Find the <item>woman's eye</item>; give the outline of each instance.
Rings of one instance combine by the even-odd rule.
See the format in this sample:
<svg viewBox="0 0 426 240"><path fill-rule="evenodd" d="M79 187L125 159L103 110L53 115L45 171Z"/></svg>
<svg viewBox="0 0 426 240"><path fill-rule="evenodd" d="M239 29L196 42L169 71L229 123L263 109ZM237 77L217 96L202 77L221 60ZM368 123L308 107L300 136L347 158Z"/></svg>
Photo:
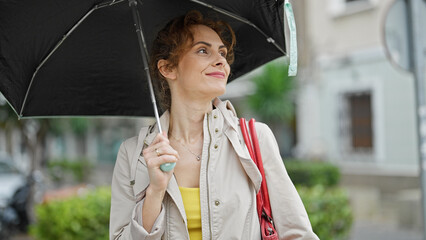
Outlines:
<svg viewBox="0 0 426 240"><path fill-rule="evenodd" d="M201 49L199 49L198 52L199 53L207 54L207 50L203 48Z"/></svg>
<svg viewBox="0 0 426 240"><path fill-rule="evenodd" d="M226 57L227 56L227 52L224 51L220 52L220 53L222 57Z"/></svg>

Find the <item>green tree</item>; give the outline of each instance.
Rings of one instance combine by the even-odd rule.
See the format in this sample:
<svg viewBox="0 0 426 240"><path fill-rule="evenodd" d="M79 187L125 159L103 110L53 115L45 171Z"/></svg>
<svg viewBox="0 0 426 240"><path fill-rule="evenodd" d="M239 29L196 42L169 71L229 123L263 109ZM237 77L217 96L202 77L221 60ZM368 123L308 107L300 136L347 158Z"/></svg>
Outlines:
<svg viewBox="0 0 426 240"><path fill-rule="evenodd" d="M17 119L16 115L12 109L8 106L6 101L0 93L0 130L5 133L6 143L6 151L10 154L12 154L12 132L18 122L17 123Z"/></svg>
<svg viewBox="0 0 426 240"><path fill-rule="evenodd" d="M249 104L256 113L260 115L263 120L271 123L290 122L294 116L294 103L293 99L294 85L294 78L288 76L288 65L279 64L275 62L266 65L263 70L263 74L257 76L252 79L255 85L255 93L249 97Z"/></svg>
<svg viewBox="0 0 426 240"><path fill-rule="evenodd" d="M11 107L7 103L4 97L0 93L0 129L5 132L7 144L6 149L7 152L12 155L12 133L15 129L21 134L22 142L24 150L28 151L32 160L31 167L31 171L38 167L41 162L44 156L44 151L45 140L48 132L51 127L52 123L47 119L25 119L19 120L17 115Z"/></svg>
<svg viewBox="0 0 426 240"><path fill-rule="evenodd" d="M295 78L288 76L288 65L275 61L268 64L263 68L263 73L253 78L252 80L255 86L255 93L248 98L249 105L259 117L260 119L268 124L276 135L277 140L281 148L281 153L285 155L289 154L289 147L290 149L294 138L295 126L295 106L294 102L295 84ZM283 133L287 132L287 136Z"/></svg>
<svg viewBox="0 0 426 240"><path fill-rule="evenodd" d="M69 124L73 133L77 137L78 141L78 146L80 151L84 156L87 152L87 132L91 123L90 119L86 118L70 118L69 120Z"/></svg>

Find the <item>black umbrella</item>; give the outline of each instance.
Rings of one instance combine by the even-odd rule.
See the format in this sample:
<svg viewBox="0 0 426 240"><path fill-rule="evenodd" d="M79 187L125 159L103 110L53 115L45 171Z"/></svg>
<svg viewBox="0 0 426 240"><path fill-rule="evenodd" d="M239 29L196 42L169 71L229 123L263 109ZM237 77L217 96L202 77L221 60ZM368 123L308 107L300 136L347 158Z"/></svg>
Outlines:
<svg viewBox="0 0 426 240"><path fill-rule="evenodd" d="M0 0L0 91L20 118L33 117L77 116L155 116L159 123L159 118L148 70L146 55L156 34L170 19L184 14L190 10L197 9L205 15L212 15L228 22L236 33L237 45L230 81L275 58L285 55L285 46L283 16L284 16L283 0L151 0ZM291 5L286 1L287 17L292 18ZM295 43L294 22L290 26L292 43ZM154 106L154 112L149 102L150 96ZM296 62L290 56L290 62Z"/></svg>
<svg viewBox="0 0 426 240"><path fill-rule="evenodd" d="M271 60L284 55L286 51L283 19L284 1L266 0L207 0L203 2L196 0L107 0L0 0L0 90L20 118L33 117L78 116L154 116L141 52L135 32L135 23L139 14L148 50L157 31L163 27L169 20L192 9L196 9L207 15L213 15L230 23L237 35L237 45L230 81ZM135 9L137 15L133 16L131 6L136 4Z"/></svg>

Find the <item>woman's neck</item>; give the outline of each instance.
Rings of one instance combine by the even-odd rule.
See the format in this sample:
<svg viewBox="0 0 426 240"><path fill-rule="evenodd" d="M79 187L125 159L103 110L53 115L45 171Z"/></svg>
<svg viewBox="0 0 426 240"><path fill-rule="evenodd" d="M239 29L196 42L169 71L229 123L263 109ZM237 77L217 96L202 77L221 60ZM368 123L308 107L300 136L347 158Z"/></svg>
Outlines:
<svg viewBox="0 0 426 240"><path fill-rule="evenodd" d="M211 112L213 108L211 101L181 101L178 99L173 99L170 111L170 115L169 136L171 135L175 138L186 143L191 144L199 140L203 133L203 122L205 113Z"/></svg>

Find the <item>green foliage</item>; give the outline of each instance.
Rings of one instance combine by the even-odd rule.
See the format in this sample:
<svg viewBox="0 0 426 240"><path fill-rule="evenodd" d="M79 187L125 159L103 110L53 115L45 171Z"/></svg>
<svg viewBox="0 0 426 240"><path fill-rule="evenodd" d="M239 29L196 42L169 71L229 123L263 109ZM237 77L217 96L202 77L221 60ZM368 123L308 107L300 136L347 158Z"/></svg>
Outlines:
<svg viewBox="0 0 426 240"><path fill-rule="evenodd" d="M353 219L352 211L349 202L347 195L340 188L326 188L322 185L318 185L310 188L306 187L298 187L298 192L301 197L307 211L314 231L321 240L333 240L346 239L350 231Z"/></svg>
<svg viewBox="0 0 426 240"><path fill-rule="evenodd" d="M87 158L80 158L72 160L66 158L61 159L50 160L47 164L50 176L56 181L62 181L66 173L72 174L75 181L79 182L83 182L90 173L93 166Z"/></svg>
<svg viewBox="0 0 426 240"><path fill-rule="evenodd" d="M262 120L269 122L290 121L294 116L294 103L292 93L294 90L294 78L288 76L288 65L278 64L273 62L266 65L263 70L263 74L252 79L255 85L255 93L249 97L248 101L250 106L258 115L262 117Z"/></svg>
<svg viewBox="0 0 426 240"><path fill-rule="evenodd" d="M343 190L337 187L340 179L340 172L338 168L330 163L314 161L286 160L284 163L288 173L293 182L296 186L307 211L314 231L321 240L336 239L346 239L352 225L353 217L351 208L348 197Z"/></svg>
<svg viewBox="0 0 426 240"><path fill-rule="evenodd" d="M90 123L89 119L85 118L71 118L70 121L70 125L73 132L78 136L84 136L86 133L89 127Z"/></svg>
<svg viewBox="0 0 426 240"><path fill-rule="evenodd" d="M58 200L49 202L36 207L37 222L30 227L30 234L40 240L90 240L103 240L108 239L109 231L109 218L111 193L110 188L99 188L92 192L64 200Z"/></svg>
<svg viewBox="0 0 426 240"><path fill-rule="evenodd" d="M110 199L111 195L110 188L99 188L96 191L64 200L58 200L49 202L36 207L36 213L38 221L30 227L30 232L36 239L51 240L61 239L65 240L108 239L108 227L109 221ZM322 185L318 185L310 188L299 186L298 190L309 216L313 228L315 232L321 240L338 239L345 239L349 233L353 219L352 212L349 204L347 195L341 190L337 188L326 188Z"/></svg>
<svg viewBox="0 0 426 240"><path fill-rule="evenodd" d="M55 136L59 136L63 134L66 130L66 123L68 120L69 119L59 118L53 118L48 120L50 120L50 133L54 135Z"/></svg>
<svg viewBox="0 0 426 240"><path fill-rule="evenodd" d="M323 162L304 161L298 160L287 160L283 162L291 179L296 186L298 185L305 186L309 187L317 185L323 185L327 187L335 186L339 183L340 177L340 173L339 169L335 166L329 163Z"/></svg>

